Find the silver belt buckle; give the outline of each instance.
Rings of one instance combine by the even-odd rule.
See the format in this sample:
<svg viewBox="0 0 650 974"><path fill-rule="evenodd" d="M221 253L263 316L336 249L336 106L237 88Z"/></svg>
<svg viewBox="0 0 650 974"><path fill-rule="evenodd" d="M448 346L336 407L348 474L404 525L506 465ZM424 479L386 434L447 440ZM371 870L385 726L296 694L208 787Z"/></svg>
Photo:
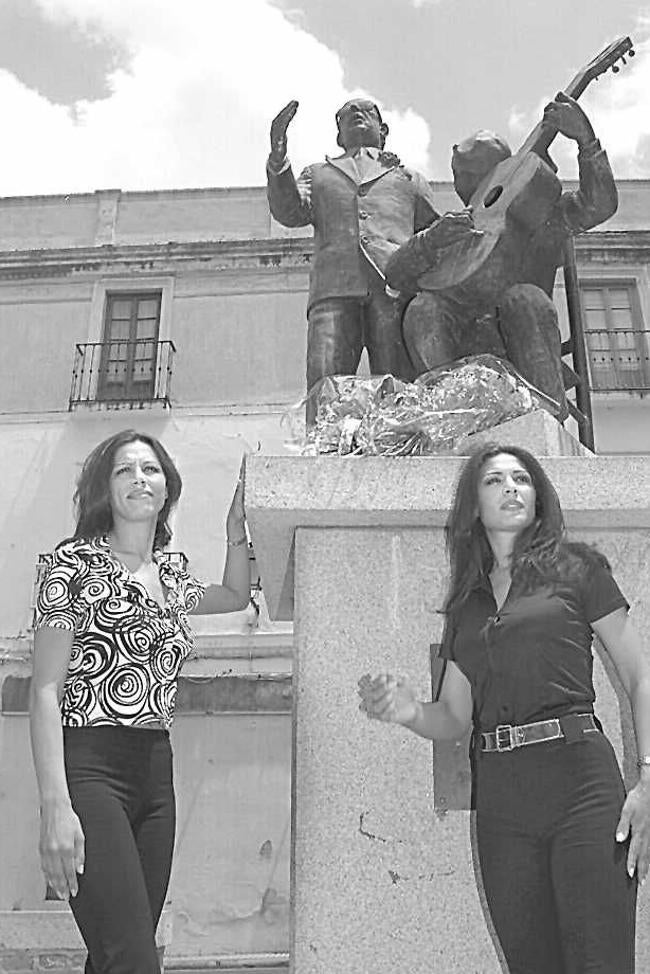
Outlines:
<svg viewBox="0 0 650 974"><path fill-rule="evenodd" d="M495 738L496 750L499 752L512 750L517 746L514 731L513 725L498 725L495 729Z"/></svg>

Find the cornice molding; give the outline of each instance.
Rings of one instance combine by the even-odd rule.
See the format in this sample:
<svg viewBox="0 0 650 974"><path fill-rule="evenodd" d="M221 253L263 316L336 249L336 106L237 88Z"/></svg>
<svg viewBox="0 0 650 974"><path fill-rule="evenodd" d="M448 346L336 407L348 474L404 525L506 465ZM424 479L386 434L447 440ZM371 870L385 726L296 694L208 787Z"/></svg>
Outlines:
<svg viewBox="0 0 650 974"><path fill-rule="evenodd" d="M249 270L274 272L279 267L307 270L313 250L313 243L310 237L156 243L129 245L107 245L72 248L50 248L23 250L0 251L0 280L15 280L66 277L88 274L141 272L172 273L188 266L198 270Z"/></svg>
<svg viewBox="0 0 650 974"><path fill-rule="evenodd" d="M576 254L578 261L585 260L594 260L600 262L650 262L650 229L644 230L609 231L592 231L575 237Z"/></svg>
<svg viewBox="0 0 650 974"><path fill-rule="evenodd" d="M307 270L313 253L313 238L297 237L239 240L203 241L107 245L70 248L52 248L0 251L0 280L23 280L105 274L150 273L173 273L185 269L205 271L253 271L274 273L278 268ZM650 229L622 231L591 231L576 237L576 252L579 261L610 262L650 262Z"/></svg>

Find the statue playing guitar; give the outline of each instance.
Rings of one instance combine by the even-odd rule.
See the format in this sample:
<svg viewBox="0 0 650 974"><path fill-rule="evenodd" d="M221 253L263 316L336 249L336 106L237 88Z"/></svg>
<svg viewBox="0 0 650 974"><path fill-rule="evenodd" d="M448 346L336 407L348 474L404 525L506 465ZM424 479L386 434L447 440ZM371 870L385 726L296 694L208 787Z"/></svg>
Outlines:
<svg viewBox="0 0 650 974"><path fill-rule="evenodd" d="M386 265L386 281L391 288L417 294L405 310L403 322L404 340L418 374L465 356L488 352L509 360L527 380L557 403L559 420L567 416L557 312L552 300L556 268L561 264L566 238L601 224L615 213L619 201L610 165L588 118L576 101L587 85L628 53L633 54L631 41L627 37L611 45L591 63L545 109L543 118L514 157L504 139L483 129L453 147L452 166L455 189L467 209L447 214L400 246ZM578 143L579 190L563 192L547 149L558 133Z"/></svg>

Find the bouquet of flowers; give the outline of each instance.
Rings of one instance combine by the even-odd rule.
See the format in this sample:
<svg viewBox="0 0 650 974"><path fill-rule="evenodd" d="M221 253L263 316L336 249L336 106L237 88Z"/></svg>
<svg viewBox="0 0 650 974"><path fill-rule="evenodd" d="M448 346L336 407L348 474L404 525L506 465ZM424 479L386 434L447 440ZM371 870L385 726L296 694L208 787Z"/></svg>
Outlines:
<svg viewBox="0 0 650 974"><path fill-rule="evenodd" d="M469 436L541 407L557 414L557 404L531 385L507 362L492 355L485 354L465 358L423 374L410 384L390 375L363 377L345 375L327 376L314 386L307 398L293 408L284 419L290 431L290 443L304 455L336 454L341 455L421 455L462 453ZM304 426L304 408L309 399L315 407L316 418L313 426Z"/></svg>

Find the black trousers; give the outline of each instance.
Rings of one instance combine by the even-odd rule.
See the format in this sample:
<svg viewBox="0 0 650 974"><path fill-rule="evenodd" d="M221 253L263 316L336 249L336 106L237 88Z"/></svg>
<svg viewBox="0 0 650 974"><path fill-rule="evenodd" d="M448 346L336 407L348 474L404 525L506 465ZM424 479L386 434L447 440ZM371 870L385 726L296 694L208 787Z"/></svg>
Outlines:
<svg viewBox="0 0 650 974"><path fill-rule="evenodd" d="M615 832L625 793L615 754L605 735L594 731L573 742L558 741L538 743L505 753L478 753L475 768L475 789L478 856L489 910L511 974L634 974L636 883L626 872L627 843L615 843Z"/></svg>
<svg viewBox="0 0 650 974"><path fill-rule="evenodd" d="M171 749L168 732L161 730L146 730L123 727L64 728L64 748L66 771L72 804L82 824L86 842L85 872L79 879L79 892L69 902L88 951L86 974L159 974L160 968L155 945L155 931L163 907L169 881L175 829L175 809Z"/></svg>

